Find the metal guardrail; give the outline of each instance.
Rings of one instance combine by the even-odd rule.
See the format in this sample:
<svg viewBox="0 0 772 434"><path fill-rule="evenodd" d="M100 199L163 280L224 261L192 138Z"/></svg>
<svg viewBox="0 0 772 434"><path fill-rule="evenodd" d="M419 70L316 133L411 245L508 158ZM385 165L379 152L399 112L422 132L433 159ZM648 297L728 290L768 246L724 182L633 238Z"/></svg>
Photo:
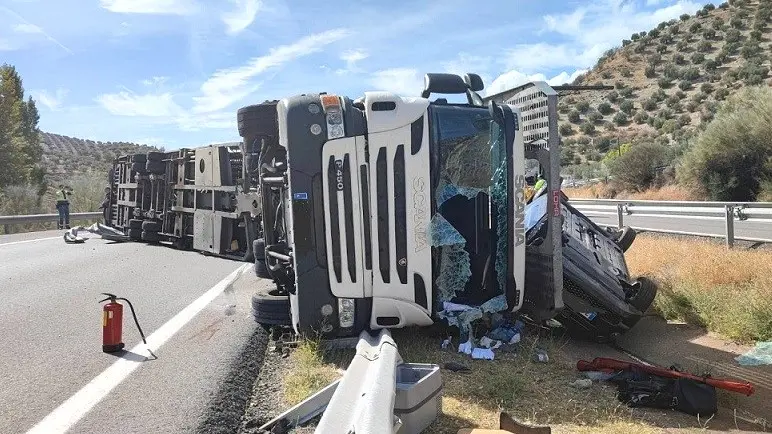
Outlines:
<svg viewBox="0 0 772 434"><path fill-rule="evenodd" d="M772 202L716 202L682 201L625 200L609 199L570 199L569 203L581 212L604 215L615 215L617 219L617 227L622 228L625 224L625 216L631 216L665 218L679 218L695 220L703 220L724 221L724 231L711 233L683 230L678 230L630 225L633 229L645 231L717 238L725 238L728 247L733 247L735 240L749 241L759 243L772 243ZM769 226L769 238L759 237L739 236L734 233L737 222L750 222L761 223Z"/></svg>
<svg viewBox="0 0 772 434"><path fill-rule="evenodd" d="M37 214L35 215L24 215L0 216L0 225L9 225L33 223L57 222L59 218L59 214ZM84 220L102 217L102 212L85 212L81 213L70 213L70 221Z"/></svg>

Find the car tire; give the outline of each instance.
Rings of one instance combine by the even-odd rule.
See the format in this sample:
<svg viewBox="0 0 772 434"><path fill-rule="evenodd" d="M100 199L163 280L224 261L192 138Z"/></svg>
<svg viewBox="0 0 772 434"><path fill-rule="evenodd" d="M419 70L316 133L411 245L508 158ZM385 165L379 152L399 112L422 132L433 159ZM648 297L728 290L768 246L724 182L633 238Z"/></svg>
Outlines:
<svg viewBox="0 0 772 434"><path fill-rule="evenodd" d="M634 241L636 237L636 233L635 230L628 226L624 226L617 236L616 243L624 253L627 251Z"/></svg>
<svg viewBox="0 0 772 434"><path fill-rule="evenodd" d="M630 304L643 313L647 311L655 299L657 292L657 286L651 279L644 277L640 277L637 279L639 286L637 293L629 300Z"/></svg>
<svg viewBox="0 0 772 434"><path fill-rule="evenodd" d="M148 231L142 231L141 234L141 239L144 241L151 243L156 243L160 241L160 236L158 232Z"/></svg>
<svg viewBox="0 0 772 434"><path fill-rule="evenodd" d="M162 222L153 220L144 220L141 225L141 229L146 232L160 232L162 229Z"/></svg>
<svg viewBox="0 0 772 434"><path fill-rule="evenodd" d="M288 295L278 295L274 292L267 294L255 294L252 298L252 312L256 322L264 326L291 326L290 304Z"/></svg>
<svg viewBox="0 0 772 434"><path fill-rule="evenodd" d="M132 228L128 230L128 234L127 234L129 238L136 241L140 241L142 238L142 231L143 230L139 229Z"/></svg>
<svg viewBox="0 0 772 434"><path fill-rule="evenodd" d="M151 151L146 154L146 161L162 161L164 157L164 153L163 152Z"/></svg>
<svg viewBox="0 0 772 434"><path fill-rule="evenodd" d="M130 219L128 223L129 230L130 229L142 229L143 225L143 220L139 219Z"/></svg>
<svg viewBox="0 0 772 434"><path fill-rule="evenodd" d="M165 163L161 161L157 161L149 160L146 164L145 168L147 172L154 174L163 174L165 171Z"/></svg>

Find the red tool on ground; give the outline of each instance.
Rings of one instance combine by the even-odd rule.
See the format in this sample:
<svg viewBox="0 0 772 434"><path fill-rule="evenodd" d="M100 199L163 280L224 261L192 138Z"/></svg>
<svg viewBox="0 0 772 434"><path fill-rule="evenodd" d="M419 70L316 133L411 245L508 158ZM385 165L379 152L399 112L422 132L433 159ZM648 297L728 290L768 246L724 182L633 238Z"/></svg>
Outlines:
<svg viewBox="0 0 772 434"><path fill-rule="evenodd" d="M751 383L745 382L739 382L709 377L703 377L683 372L658 367L606 358L596 358L591 362L581 360L577 362L577 369L580 371L624 371L633 368L650 374L668 378L685 378L710 385L715 387L733 392L744 394L748 396L754 393L754 387Z"/></svg>
<svg viewBox="0 0 772 434"><path fill-rule="evenodd" d="M138 322L133 306L129 300L109 293L101 293L108 297L98 302L110 301L103 308L102 320L103 334L103 345L102 343L103 352L109 353L121 351L125 346L122 340L122 329L123 305L117 301L122 300L128 303L132 313L133 318L144 343L147 344L144 334Z"/></svg>

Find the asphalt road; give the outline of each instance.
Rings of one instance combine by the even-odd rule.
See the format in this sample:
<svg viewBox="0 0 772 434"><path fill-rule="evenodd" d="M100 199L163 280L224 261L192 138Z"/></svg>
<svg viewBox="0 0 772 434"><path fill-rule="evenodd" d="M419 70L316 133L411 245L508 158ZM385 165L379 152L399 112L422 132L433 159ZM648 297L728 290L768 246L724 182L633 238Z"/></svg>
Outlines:
<svg viewBox="0 0 772 434"><path fill-rule="evenodd" d="M724 238L726 231L724 219L699 219L676 216L662 217L634 215L624 215L624 224L636 228L656 229L674 231L683 231L702 234L714 234ZM747 237L761 239L772 239L772 224L754 221L734 221L734 227L735 237ZM617 215L602 214L592 211L585 211L580 206L579 210L597 224L617 226Z"/></svg>
<svg viewBox="0 0 772 434"><path fill-rule="evenodd" d="M148 432L192 432L211 415L207 414L213 399L222 394L221 387L257 333L250 311L250 297L255 292L254 284L221 282L227 277L236 278L238 268L244 273L253 273L249 264L139 243L111 243L95 237L80 245L65 245L59 230L29 234L0 236L0 373L0 433L24 433L36 426L40 432L61 432L61 427L69 427L72 433ZM124 341L128 351L119 357L101 352L101 292L111 292L132 300L156 360L149 356L132 321L127 306L124 311Z"/></svg>

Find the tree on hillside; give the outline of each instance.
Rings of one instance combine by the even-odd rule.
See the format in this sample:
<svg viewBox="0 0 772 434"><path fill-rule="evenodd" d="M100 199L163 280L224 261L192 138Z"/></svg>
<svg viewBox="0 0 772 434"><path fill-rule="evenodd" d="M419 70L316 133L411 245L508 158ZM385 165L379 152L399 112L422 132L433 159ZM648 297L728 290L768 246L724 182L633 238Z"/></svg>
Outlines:
<svg viewBox="0 0 772 434"><path fill-rule="evenodd" d="M13 66L5 64L0 67L0 156L0 187L15 184L33 183L38 184L42 183L43 172L37 166L41 156L40 138L38 126L39 116L34 100L30 97L25 100L22 80Z"/></svg>
<svg viewBox="0 0 772 434"><path fill-rule="evenodd" d="M769 139L772 135L772 89L766 86L746 88L726 101L719 110L716 116L699 136L692 150L684 156L684 164L678 175L680 181L703 190L712 200L727 201L754 201L761 192L762 186L772 181L772 143Z"/></svg>
<svg viewBox="0 0 772 434"><path fill-rule="evenodd" d="M622 152L620 156L612 156L614 151L609 152L609 158L604 160L608 167L610 173L622 187L638 191L644 190L652 185L656 178L657 172L657 168L667 163L667 148L661 145L650 143L642 143L631 146Z"/></svg>

